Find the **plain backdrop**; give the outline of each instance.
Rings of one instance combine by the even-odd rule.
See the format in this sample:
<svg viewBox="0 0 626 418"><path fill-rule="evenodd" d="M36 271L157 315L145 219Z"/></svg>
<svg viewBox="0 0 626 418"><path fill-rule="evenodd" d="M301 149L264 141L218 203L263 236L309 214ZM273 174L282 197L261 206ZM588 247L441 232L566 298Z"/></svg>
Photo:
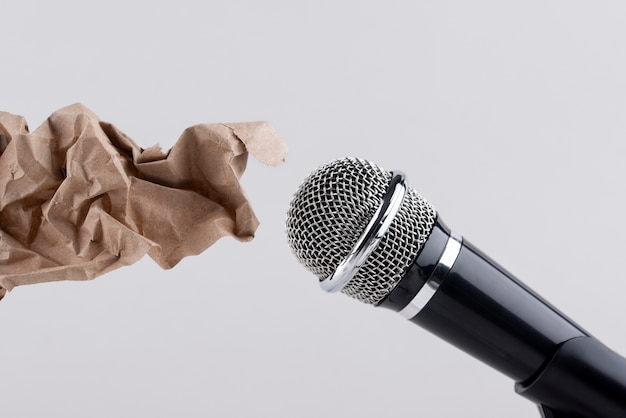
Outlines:
<svg viewBox="0 0 626 418"><path fill-rule="evenodd" d="M536 407L513 392L513 382L391 312L373 308L341 295L328 295L319 289L316 278L298 264L285 243L284 220L290 198L303 179L320 164L341 156L365 157L386 168L405 170L412 185L433 203L447 223L618 352L626 354L624 283L626 147L626 8L623 2L543 1L267 1L92 2L59 0L54 2L6 1L0 5L0 109L26 116L32 130L57 108L80 101L142 145L171 147L185 128L196 123L268 120L290 145L286 164L273 169L251 160L242 181L262 223L254 242L243 244L228 238L166 272L148 258L90 282L62 282L15 288L0 304L0 414L7 417L428 417L537 417Z"/></svg>

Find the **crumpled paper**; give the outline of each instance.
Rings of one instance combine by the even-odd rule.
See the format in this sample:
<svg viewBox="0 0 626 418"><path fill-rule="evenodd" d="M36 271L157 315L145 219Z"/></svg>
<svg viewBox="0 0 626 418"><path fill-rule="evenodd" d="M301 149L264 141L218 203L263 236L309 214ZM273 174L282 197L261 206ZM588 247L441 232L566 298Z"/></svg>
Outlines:
<svg viewBox="0 0 626 418"><path fill-rule="evenodd" d="M55 112L31 134L23 117L0 111L0 299L15 286L61 280L87 280L136 261L147 253L164 269L172 268L185 256L199 254L221 237L231 236L241 241L252 240L259 223L238 181L246 168L248 152L264 163L274 166L284 162L287 147L273 128L264 122L221 124L199 124L186 129L173 147L164 154L158 146L142 149L113 125L102 121L86 107L76 104Z"/></svg>

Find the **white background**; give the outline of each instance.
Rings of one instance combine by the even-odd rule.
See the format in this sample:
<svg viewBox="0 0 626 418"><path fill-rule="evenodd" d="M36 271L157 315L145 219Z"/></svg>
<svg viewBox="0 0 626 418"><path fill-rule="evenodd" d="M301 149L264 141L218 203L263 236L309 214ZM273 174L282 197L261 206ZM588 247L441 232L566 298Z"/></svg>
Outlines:
<svg viewBox="0 0 626 418"><path fill-rule="evenodd" d="M626 115L626 6L621 2L541 1L315 1L134 2L110 1L3 2L0 8L0 109L26 116L32 130L57 108L80 101L145 147L158 143L168 149L186 127L197 123L269 120L291 146L287 164L273 170L251 160L243 181L262 224L254 241L244 244L227 239L169 271L162 271L149 258L90 282L64 282L17 288L0 303L0 414L7 417L440 417L536 417L535 406L513 393L513 382L389 311L372 308L341 295L327 295L318 288L315 277L297 264L284 239L284 217L292 194L305 176L319 165L337 157L358 156L406 172L412 185L433 203L447 223L618 352L626 353L624 278Z"/></svg>

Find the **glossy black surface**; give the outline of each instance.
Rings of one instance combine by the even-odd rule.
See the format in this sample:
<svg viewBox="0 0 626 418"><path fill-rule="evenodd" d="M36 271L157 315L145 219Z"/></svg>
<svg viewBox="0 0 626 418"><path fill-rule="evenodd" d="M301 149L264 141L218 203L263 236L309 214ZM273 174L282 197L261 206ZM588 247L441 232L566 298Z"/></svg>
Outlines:
<svg viewBox="0 0 626 418"><path fill-rule="evenodd" d="M380 306L400 312L434 274L443 274L435 280L441 284L430 301L411 321L417 324L515 380L518 393L538 403L543 417L551 418L626 417L626 360L608 349L592 337L582 328L467 241L463 240L458 256L449 271L436 269L451 231L438 219L426 244L401 281Z"/></svg>
<svg viewBox="0 0 626 418"><path fill-rule="evenodd" d="M517 393L535 402L543 405L544 416L557 418L562 417L609 418L626 417L626 360L592 337L581 337L566 341L537 377L531 382L516 385Z"/></svg>
<svg viewBox="0 0 626 418"><path fill-rule="evenodd" d="M464 239L456 261L447 274L437 280L442 283L435 295L422 311L411 320L454 345L519 382L530 379L555 352L560 344L572 338L587 335L584 330L531 290L511 274L481 252ZM399 311L408 304L434 272L450 234L449 228L438 218L426 244L403 278L380 306Z"/></svg>
<svg viewBox="0 0 626 418"><path fill-rule="evenodd" d="M422 311L411 320L517 381L523 381L533 376L547 359L551 358L559 344L572 338L585 335L584 331L472 245L464 240L457 259L434 296Z"/></svg>

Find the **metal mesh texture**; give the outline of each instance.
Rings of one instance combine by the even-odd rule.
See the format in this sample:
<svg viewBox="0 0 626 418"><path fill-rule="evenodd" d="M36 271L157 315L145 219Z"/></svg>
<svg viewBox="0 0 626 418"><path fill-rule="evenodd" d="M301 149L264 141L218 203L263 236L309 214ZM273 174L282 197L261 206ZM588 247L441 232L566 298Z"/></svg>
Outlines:
<svg viewBox="0 0 626 418"><path fill-rule="evenodd" d="M329 276L347 256L380 205L391 180L391 174L373 163L355 158L343 158L321 166L307 178L295 193L288 211L286 225L288 242L298 261L322 280ZM412 188L408 187L407 193L399 212L377 248L370 256L353 279L346 286L342 292L365 303L377 305L388 295L405 273L425 243L435 222L436 213L433 207Z"/></svg>

